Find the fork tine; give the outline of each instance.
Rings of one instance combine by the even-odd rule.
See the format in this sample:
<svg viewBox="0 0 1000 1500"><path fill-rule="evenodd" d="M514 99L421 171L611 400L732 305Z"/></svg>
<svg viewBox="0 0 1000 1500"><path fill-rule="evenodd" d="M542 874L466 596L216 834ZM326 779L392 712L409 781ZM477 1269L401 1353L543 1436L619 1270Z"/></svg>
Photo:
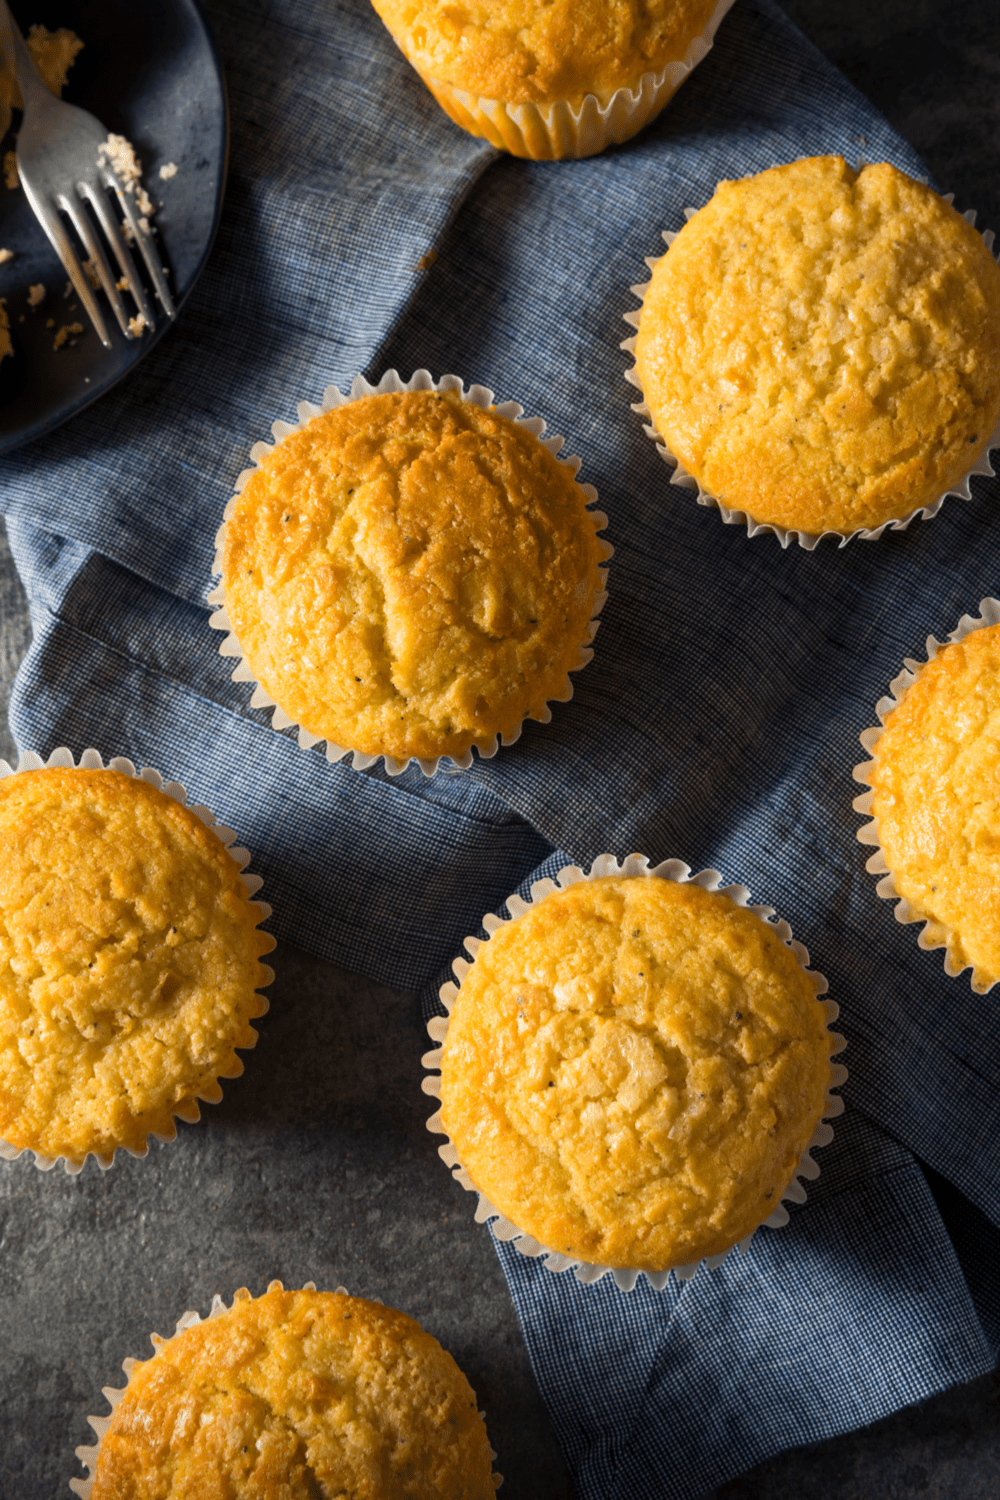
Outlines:
<svg viewBox="0 0 1000 1500"><path fill-rule="evenodd" d="M75 196L60 195L59 204L69 217L96 268L101 285L111 304L119 325L127 339L135 336L130 332L128 315L107 262L103 249L83 204Z"/></svg>
<svg viewBox="0 0 1000 1500"><path fill-rule="evenodd" d="M135 301L143 320L152 332L155 328L155 317L131 255L123 237L120 224L111 210L107 197L103 191L86 182L80 182L79 188L93 208L107 239L113 250L122 274L128 285L128 289Z"/></svg>
<svg viewBox="0 0 1000 1500"><path fill-rule="evenodd" d="M103 317L80 265L71 241L56 210L30 190L27 182L22 177L22 182L32 208L58 255L74 289L104 346L112 348Z"/></svg>
<svg viewBox="0 0 1000 1500"><path fill-rule="evenodd" d="M143 228L131 196L123 190L111 169L105 166L102 170L106 183L115 190L120 205L138 244L161 305L171 320L177 315L161 263L162 258L147 229Z"/></svg>

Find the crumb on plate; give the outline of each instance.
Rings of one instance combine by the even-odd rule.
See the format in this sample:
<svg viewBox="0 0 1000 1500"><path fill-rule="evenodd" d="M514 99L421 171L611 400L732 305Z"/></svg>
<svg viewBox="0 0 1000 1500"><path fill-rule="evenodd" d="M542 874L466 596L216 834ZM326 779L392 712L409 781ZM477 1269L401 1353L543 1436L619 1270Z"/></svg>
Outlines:
<svg viewBox="0 0 1000 1500"><path fill-rule="evenodd" d="M141 215L151 216L154 211L154 206L141 181L141 165L135 150L130 141L124 136L111 133L98 150L98 165L107 165L116 175L123 189L134 196Z"/></svg>
<svg viewBox="0 0 1000 1500"><path fill-rule="evenodd" d="M84 328L82 324L77 322L61 326L56 333L53 345L53 350L57 350L69 342L72 346L78 336L84 333Z"/></svg>

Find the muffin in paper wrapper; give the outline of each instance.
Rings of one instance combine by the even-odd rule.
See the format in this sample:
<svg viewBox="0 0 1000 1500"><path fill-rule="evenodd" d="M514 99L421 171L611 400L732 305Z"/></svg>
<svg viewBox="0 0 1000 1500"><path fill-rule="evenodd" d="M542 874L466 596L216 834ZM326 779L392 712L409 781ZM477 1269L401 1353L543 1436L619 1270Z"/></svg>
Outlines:
<svg viewBox="0 0 1000 1500"><path fill-rule="evenodd" d="M138 770L130 759L118 756L105 763L100 752L92 748L85 749L77 763L70 748L58 747L44 760L32 751L21 754L16 769L0 759L0 780L25 772L55 767L91 770L108 769L145 781L185 807L213 832L238 866L249 905L259 912L258 924L271 917L271 907L265 902L254 899L263 885L263 878L247 870L252 856L247 849L236 845L237 833L217 821L210 809L202 805L189 806L184 788L179 782L165 781L159 771L148 767ZM206 1087L192 1098L181 1101L173 1110L172 1131L149 1131L142 1151L124 1145L115 1147L109 1156L90 1151L78 1162L61 1155L48 1156L29 1147L18 1148L0 1139L0 1159L13 1161L27 1153L33 1155L36 1167L47 1172L61 1161L67 1174L77 1175L92 1156L102 1171L110 1170L119 1150L133 1157L145 1157L148 1153L150 1138L165 1143L177 1139L176 1119L195 1124L200 1118L199 1100L205 1103L218 1103L223 1092L218 1078L236 1077L243 1071L242 1064L236 1071L218 1074L213 1088ZM257 960L266 975L261 984L269 985L274 979L273 969ZM266 1013L267 1003L261 995L264 1008L260 1015Z"/></svg>
<svg viewBox="0 0 1000 1500"><path fill-rule="evenodd" d="M464 402L496 413L530 432L576 479L582 464L578 457L559 457L566 441L557 435L545 437L546 423L541 418L526 418L520 405L513 401L496 404L493 391L479 384L466 389L460 377L446 374L436 381L426 369L417 370L407 382L392 368L374 386L358 374L346 396L335 386L326 387L320 405L302 402L297 406L298 423L274 422L271 432L278 443L317 416L370 395L416 391L454 392ZM250 707L273 709L272 726L276 732L297 728L298 745L305 750L323 742L321 737L296 724L258 681L229 621L221 577L225 527L240 493L255 470L243 470L235 481L237 494L228 504L217 537L213 572L220 580L206 596L214 611L209 620L211 629L227 632L219 648L220 655L239 659L231 680L255 684ZM428 779L442 769L453 772L469 769L473 765L472 747L482 760L494 757L500 744L507 746L518 741L524 720L512 735L496 733L476 742L459 757L441 756L430 759L414 757L398 761L384 754L370 754L326 740L325 757L332 764L351 756L354 770L364 770L382 760L388 776L400 775L414 760ZM588 630L569 672L579 671L593 658L592 645L606 599L607 563L613 555L613 546L598 536L600 588L594 594ZM596 534L609 524L605 513L591 509L599 499L593 486L578 481ZM273 449L263 440L252 447L249 455L257 467ZM567 702L574 694L568 672L560 689L549 701ZM543 713L527 716L545 724L553 717L547 702Z"/></svg>
<svg viewBox="0 0 1000 1500"><path fill-rule="evenodd" d="M635 363L625 371L625 379L639 392L640 400L630 407L643 419L643 430L654 443L660 456L674 470L669 484L695 490L697 504L717 508L725 524L744 526L750 538L772 532L784 550L793 541L809 552L828 537L842 547L853 539L875 541L887 530L903 531L917 518L929 520L939 512L945 500L951 495L967 500L972 499L970 481L973 475L995 476L989 457L991 450L1000 449L1000 421L996 425L973 465L969 467L963 476L932 501L915 508L903 517L890 519L871 529L859 528L848 533L830 530L817 534L757 521L744 511L729 508L716 496L707 491L672 452L658 432L642 389ZM623 314L624 321L638 332L642 306ZM634 358L636 338L635 333L621 342L620 347ZM643 303L649 280L632 286L629 290ZM985 247L992 253L995 236L992 230L981 233ZM665 231L661 232L668 251L679 231ZM977 211L971 210L962 215L970 225L975 225ZM651 272L658 262L658 257L647 257L645 263ZM699 209L688 207L683 211L687 220L692 219ZM953 204L954 194L943 195L945 203ZM857 171L861 170L866 163L858 162ZM918 179L926 186L927 178Z"/></svg>
<svg viewBox="0 0 1000 1500"><path fill-rule="evenodd" d="M126 1376L126 1385L120 1388L103 1386L102 1393L110 1407L109 1415L101 1416L90 1415L87 1419L96 1436L96 1442L92 1445L79 1447L74 1451L77 1458L89 1471L87 1477L69 1479L69 1488L81 1500L89 1500L94 1483L101 1444L111 1425L115 1409L127 1392L133 1370L144 1361L130 1357L123 1360L122 1369ZM161 1348L188 1329L201 1323L203 1319L197 1311L187 1310L179 1318L173 1334L166 1338L156 1333L149 1334L156 1355ZM224 1315L238 1302L250 1299L252 1295L246 1287L237 1290L228 1306L220 1294L213 1295L207 1319L213 1319ZM285 1291L283 1283L275 1278L268 1285L267 1290ZM300 1288L304 1291L317 1291L316 1283L310 1280ZM499 1489L503 1481L501 1475L495 1472L493 1478L494 1488ZM335 1294L352 1295L345 1287L339 1285L333 1289ZM382 1299L373 1297L366 1300L383 1305ZM491 1446L490 1459L495 1462L497 1455ZM485 1421L485 1413L479 1414Z"/></svg>
<svg viewBox="0 0 1000 1500"><path fill-rule="evenodd" d="M880 723L863 731L859 738L864 749L872 758L854 767L853 776L856 782L868 786L877 762L876 749L884 731L885 720L900 704L924 666L934 659L946 644L960 642L975 631L1000 624L1000 600L988 596L979 602L980 616L964 615L944 643L931 635L926 638L926 661L905 658L902 671L891 681L888 694L878 701L875 709ZM879 877L875 892L881 899L895 901L894 917L902 925L923 924L917 939L919 948L928 951L945 948L944 970L948 977L958 977L968 969L974 969L972 962L958 963L947 938L931 934L933 923L914 909L896 890L893 876L880 845L878 825L873 815L874 790L869 789L854 799L852 808L870 820L858 829L856 836L860 843L875 850L866 861L866 871ZM984 983L973 973L970 982L975 993L987 994L999 981Z"/></svg>
<svg viewBox="0 0 1000 1500"><path fill-rule="evenodd" d="M577 102L564 99L549 104L517 103L477 96L418 70L419 76L450 118L467 131L514 155L539 161L589 157L633 137L659 113L712 48L717 29L734 0L719 0L703 31L691 40L682 59L671 61L660 68L642 73L632 86L619 88L604 99L590 92Z"/></svg>
<svg viewBox="0 0 1000 1500"><path fill-rule="evenodd" d="M814 984L817 999L828 991L827 979L809 967L809 955L804 946L793 939L788 923L775 917L773 907L751 904L746 886L723 884L721 873L710 868L695 874L683 862L671 859L651 868L645 855L631 854L620 864L613 854L597 856L588 872L575 865L563 867L553 879L540 880L531 886L529 902L513 894L507 901L508 919L487 913L482 922L488 938L466 937L464 944L471 960L496 932L556 890L564 890L581 881L591 881L606 877L663 879L680 883L694 883L708 891L721 893L767 922L791 951ZM588 1263L552 1250L518 1228L479 1191L467 1173L452 1142L448 1138L437 1152L464 1189L479 1194L475 1222L491 1222L495 1239L512 1242L521 1255L541 1259L547 1270L558 1275L571 1270L579 1281L590 1286L609 1274L620 1291L631 1292L642 1274L654 1290L663 1290L673 1273L679 1282L693 1279L702 1263L714 1270L734 1251L747 1252L756 1229L725 1251L698 1261L656 1272ZM790 1217L781 1200L803 1204L808 1196L799 1179L815 1180L821 1171L811 1152L830 1143L834 1132L828 1121L844 1112L843 1098L831 1091L842 1086L848 1075L845 1066L833 1062L824 1111L774 1211L761 1223L772 1229L784 1228ZM450 1018L438 1016L427 1022L428 1034L437 1045L421 1059L429 1075L422 1080L423 1092L440 1099L440 1069ZM440 999L449 1016L470 963L461 957L452 964L458 983L447 982L440 990ZM440 1107L427 1122L428 1131L445 1136ZM823 1002L827 1028L836 1020L840 1009L833 1000ZM831 1058L844 1049L846 1040L831 1031Z"/></svg>

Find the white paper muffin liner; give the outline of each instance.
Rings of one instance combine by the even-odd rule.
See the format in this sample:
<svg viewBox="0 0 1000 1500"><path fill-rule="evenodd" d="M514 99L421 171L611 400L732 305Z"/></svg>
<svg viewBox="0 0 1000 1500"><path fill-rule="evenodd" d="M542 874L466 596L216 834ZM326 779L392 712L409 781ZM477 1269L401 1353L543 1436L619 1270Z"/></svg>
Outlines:
<svg viewBox="0 0 1000 1500"><path fill-rule="evenodd" d="M100 752L92 748L85 749L77 763L70 748L58 747L44 760L34 752L21 753L16 769L0 759L0 780L25 772L50 768L110 769L145 781L187 808L217 836L239 867L249 903L260 911L260 923L270 918L272 909L266 902L253 899L264 883L261 877L247 870L252 855L245 847L235 846L236 832L218 822L210 809L202 805L189 806L185 789L180 783L165 781L160 772L148 767L138 771L132 761L122 757L113 758L105 765ZM13 1161L25 1154L33 1155L36 1167L47 1172L61 1161L67 1174L76 1176L92 1156L103 1172L111 1168L119 1150L133 1157L146 1157L150 1138L165 1143L177 1139L176 1119L194 1124L201 1118L197 1100L214 1104L222 1099L222 1088L216 1079L214 1089L207 1089L177 1106L170 1132L150 1131L141 1150L121 1145L106 1156L92 1151L76 1163L60 1155L50 1157L30 1148L17 1148L0 1139L0 1160ZM275 975L268 965L261 963L266 975L261 986L270 985ZM221 1078L237 1077L243 1071L242 1064L237 1072L217 1075ZM256 1043L256 1032L254 1043L238 1050L249 1051Z"/></svg>
<svg viewBox="0 0 1000 1500"><path fill-rule="evenodd" d="M604 101L591 93L575 104L565 99L546 105L531 103L515 104L476 95L435 79L418 69L418 74L450 118L471 134L483 137L496 147L523 158L546 160L588 157L634 136L659 113L685 80L711 50L718 27L734 0L719 0L703 31L692 39L683 58L641 75L633 87L618 89Z"/></svg>
<svg viewBox="0 0 1000 1500"><path fill-rule="evenodd" d="M630 407L643 419L645 433L654 442L661 457L674 471L669 484L696 490L697 504L718 509L724 524L744 526L750 538L772 532L784 550L794 540L804 550L811 551L827 537L842 547L854 539L869 541L877 540L886 530L903 531L917 518L928 520L938 513L948 496L953 495L966 500L972 499L970 481L973 475L993 476L995 472L989 458L990 450L1000 448L1000 421L996 426L976 460L961 479L952 484L934 500L916 508L902 518L891 519L873 528L859 528L847 533L831 530L816 534L757 521L744 511L730 508L703 487L671 451L656 429L652 414L645 400L636 365L625 371L625 378L639 393L641 399ZM619 345L634 358L642 306L623 314L624 321L637 331ZM650 283L649 279L631 287L630 291L643 302ZM993 251L994 231L982 231L982 237L988 251ZM668 251L680 231L662 231ZM977 211L971 210L962 215L970 225L975 225ZM689 221L699 210L688 206L683 212ZM651 272L657 263L657 257L647 257L645 263ZM952 205L955 194L947 194L943 200ZM859 162L856 170L861 170L865 163ZM918 179L926 185L927 178Z"/></svg>
<svg viewBox="0 0 1000 1500"><path fill-rule="evenodd" d="M612 876L623 878L653 878L698 885L708 891L723 893L739 906L748 908L770 925L800 963L814 985L817 998L829 990L826 978L809 967L809 953L793 936L788 922L775 918L774 908L750 903L748 889L740 884L724 885L720 872L710 868L695 874L680 860L668 860L650 869L648 857L632 853L620 865L614 855L604 853L595 859L588 873L575 864L561 869L554 878L533 883L528 903L515 894L507 899L508 919L488 914L482 920L488 938L467 937L463 943L471 961L496 932L557 889L564 890L577 883ZM514 1242L515 1250L529 1258L541 1258L547 1270L557 1275L572 1270L578 1281L590 1286L610 1274L619 1290L631 1293L642 1273L654 1291L663 1290L673 1273L679 1282L693 1279L702 1263L698 1261L655 1272L593 1264L552 1250L518 1228L474 1186L442 1124L440 1107L427 1122L428 1131L447 1137L437 1152L464 1190L479 1193L475 1222L491 1221L495 1239ZM834 1132L828 1121L844 1112L843 1098L831 1092L847 1081L847 1069L841 1064L831 1064L831 1079L822 1116L773 1212L762 1223L773 1230L783 1227L790 1218L781 1200L804 1203L808 1195L798 1178L816 1179L821 1171L810 1152L831 1142ZM450 1018L434 1017L427 1023L428 1034L437 1045L421 1059L429 1075L422 1080L423 1092L440 1099L440 1069ZM460 957L451 965L458 982L442 985L439 998L450 1014L462 983L472 964ZM718 1266L734 1251L747 1252L756 1229L730 1248L703 1261L710 1270ZM828 1028L838 1018L840 1008L833 1000L823 1001ZM832 1031L831 1058L844 1049L847 1041Z"/></svg>
<svg viewBox="0 0 1000 1500"><path fill-rule="evenodd" d="M335 385L326 388L320 405L301 401L297 407L298 423L276 421L271 428L277 444L320 414L370 395L416 391L455 392L461 400L485 410L492 408L497 414L528 430L576 478L582 465L579 457L559 457L566 440L558 436L543 437L547 425L542 418L525 418L521 406L513 401L496 404L493 391L479 384L466 389L460 377L448 373L436 381L426 369L419 369L405 383L394 368L389 369L375 386L357 374L346 397ZM220 579L206 597L215 610L209 620L210 628L227 633L218 650L221 656L240 658L231 680L255 684L250 707L273 708L272 726L276 732L296 728L300 747L308 750L323 740L292 720L259 683L229 621L221 578L225 528L239 495L253 473L253 468L242 471L236 481L236 494L225 507L223 524L217 535L213 574ZM386 755L373 755L326 740L325 755L332 764L351 756L354 770L363 770L383 760L388 776L400 775L414 760L426 777L433 777L442 766L449 771L467 770L473 765L472 747L483 760L494 757L501 742L505 747L517 742L523 728L524 719L513 734L501 736L498 732L477 742L459 757L409 758L398 761ZM593 658L592 645L606 599L607 563L615 551L609 542L600 537L599 589L595 592L587 634L579 646L577 662L567 670L577 672ZM591 509L599 497L593 485L579 483L596 534L608 525L607 515ZM567 702L574 694L568 672L558 690L548 701ZM273 449L263 440L252 447L249 454L257 468ZM543 712L526 716L545 724L553 717L547 702Z"/></svg>
<svg viewBox="0 0 1000 1500"><path fill-rule="evenodd" d="M110 1427L115 1409L126 1393L136 1366L146 1362L130 1357L123 1361L122 1368L126 1376L126 1385L120 1388L102 1387L102 1394L109 1403L110 1412L102 1417L90 1415L87 1419L98 1440L92 1445L80 1446L75 1451L75 1457L90 1471L85 1478L69 1479L69 1487L80 1500L89 1500L95 1478L101 1443ZM149 1334L155 1355L171 1340L204 1320L198 1311L187 1310L179 1319L173 1334L165 1337L155 1333ZM216 1294L212 1297L210 1310L205 1321L220 1317L239 1301L248 1300L252 1295L245 1287L235 1292L228 1306L222 1296ZM268 1284L267 1290L285 1291L283 1283L276 1278ZM299 1290L316 1291L316 1282L308 1281ZM352 1295L343 1285L333 1289L335 1294ZM502 1483L502 1476L494 1472L494 1488L499 1489ZM380 1298L370 1297L364 1300L385 1305ZM491 1446L490 1451L491 1460L495 1462L497 1455ZM485 1413L479 1414L485 1422Z"/></svg>
<svg viewBox="0 0 1000 1500"><path fill-rule="evenodd" d="M880 877L875 890L880 898L895 901L894 918L901 924L923 924L917 939L919 947L926 951L945 948L944 969L947 977L958 977L967 969L972 969L971 987L976 993L987 994L999 981L984 984L976 980L972 961L958 965L947 938L930 936L931 921L912 908L908 901L897 892L892 874L879 841L878 823L873 814L874 791L869 786L877 761L874 753L883 734L886 717L899 705L922 670L946 644L958 642L979 629L1000 624L1000 600L987 596L979 602L980 616L964 615L945 642L939 642L932 634L926 638L926 661L904 658L903 669L890 683L889 694L878 701L876 708L879 724L863 731L859 737L863 748L873 758L854 767L853 774L855 781L870 788L852 801L854 810L871 819L857 830L857 841L875 850L866 862L866 871Z"/></svg>

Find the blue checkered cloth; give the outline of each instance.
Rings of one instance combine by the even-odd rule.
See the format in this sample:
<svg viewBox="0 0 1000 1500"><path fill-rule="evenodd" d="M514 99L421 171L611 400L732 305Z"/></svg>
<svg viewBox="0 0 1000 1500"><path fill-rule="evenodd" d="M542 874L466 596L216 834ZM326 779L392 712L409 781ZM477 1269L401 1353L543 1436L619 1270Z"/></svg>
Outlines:
<svg viewBox="0 0 1000 1500"><path fill-rule="evenodd" d="M709 57L653 127L625 146L583 163L533 164L499 156L446 120L391 44L365 0L213 0L208 6L227 64L233 122L229 193L217 248L178 325L124 384L56 434L2 462L2 500L36 635L16 683L10 722L23 747L94 746L160 767L241 830L266 881L277 933L349 968L436 1000L436 974L525 877L612 850L714 866L786 915L831 983L850 1044L848 1106L807 1203L781 1232L760 1231L749 1254L656 1295L644 1280L626 1297L606 1279L590 1289L498 1244L537 1377L582 1497L695 1496L780 1448L839 1432L993 1367L1000 1347L1000 1305L992 1272L1000 1246L1000 1069L996 999L951 980L875 895L851 808L858 736L901 661L997 587L1000 533L982 523L998 484L978 479L972 503L950 500L938 518L872 544L784 553L770 536L754 541L676 488L629 406L623 318L647 257L716 184L809 153L890 161L921 175L920 160L768 0L739 0ZM608 512L616 554L595 657L549 726L528 725L519 744L460 777L357 773L274 733L219 657L205 602L218 520L251 445L302 399L390 367L456 372L521 403L567 437Z"/></svg>

